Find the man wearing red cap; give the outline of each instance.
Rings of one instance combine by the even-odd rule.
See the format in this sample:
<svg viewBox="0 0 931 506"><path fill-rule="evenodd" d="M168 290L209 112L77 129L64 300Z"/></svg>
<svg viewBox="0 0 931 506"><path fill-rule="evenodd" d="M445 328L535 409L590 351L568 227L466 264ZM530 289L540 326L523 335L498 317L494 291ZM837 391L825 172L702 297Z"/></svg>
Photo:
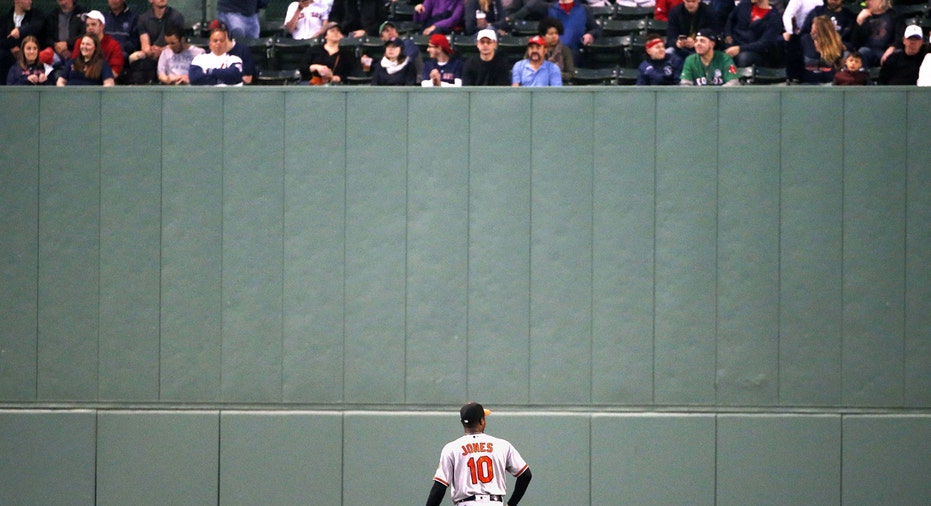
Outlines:
<svg viewBox="0 0 931 506"><path fill-rule="evenodd" d="M484 434L485 417L492 412L483 408L481 404L470 402L460 408L460 419L464 432L463 436L445 445L441 453L440 461L434 477L434 482L425 506L439 506L448 488L453 502L458 506L503 503L506 492L506 472L516 477L515 490L506 505L517 506L527 489L532 476L528 465L510 442Z"/></svg>
<svg viewBox="0 0 931 506"><path fill-rule="evenodd" d="M545 39L539 35L530 38L528 41L527 58L519 61L512 67L511 78L512 86L563 86L560 68L553 63L545 59Z"/></svg>
<svg viewBox="0 0 931 506"><path fill-rule="evenodd" d="M421 85L425 87L442 86L462 86L463 61L454 54L446 35L434 34L430 38L427 48L430 58L424 61Z"/></svg>

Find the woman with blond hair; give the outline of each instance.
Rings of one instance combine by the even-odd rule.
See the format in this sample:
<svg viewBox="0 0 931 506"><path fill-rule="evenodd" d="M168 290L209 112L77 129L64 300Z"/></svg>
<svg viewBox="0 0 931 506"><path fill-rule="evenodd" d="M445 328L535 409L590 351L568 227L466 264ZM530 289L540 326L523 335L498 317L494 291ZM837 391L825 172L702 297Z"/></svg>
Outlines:
<svg viewBox="0 0 931 506"><path fill-rule="evenodd" d="M804 63L804 69L800 81L805 84L827 84L833 82L836 71L840 69L845 48L841 39L831 19L826 16L818 16L813 19L811 33L803 35L801 39Z"/></svg>
<svg viewBox="0 0 931 506"><path fill-rule="evenodd" d="M85 35L80 39L78 56L65 65L61 75L57 81L57 86L86 85L93 85L114 86L115 82L113 72L107 60L103 57L98 38L93 35Z"/></svg>

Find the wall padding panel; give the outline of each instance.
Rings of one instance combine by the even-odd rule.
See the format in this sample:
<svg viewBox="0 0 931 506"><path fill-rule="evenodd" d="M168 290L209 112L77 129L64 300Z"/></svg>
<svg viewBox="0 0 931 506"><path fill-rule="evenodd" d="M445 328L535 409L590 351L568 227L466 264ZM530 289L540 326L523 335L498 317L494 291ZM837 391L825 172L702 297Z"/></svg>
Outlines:
<svg viewBox="0 0 931 506"><path fill-rule="evenodd" d="M0 411L0 504L30 506L91 506L95 504L96 413L90 410L83 410L67 412L30 410L26 411Z"/></svg>
<svg viewBox="0 0 931 506"><path fill-rule="evenodd" d="M717 421L716 505L753 505L817 504L826 505L841 503L841 417L837 415L719 415Z"/></svg>
<svg viewBox="0 0 931 506"><path fill-rule="evenodd" d="M863 416L845 416L843 426L842 494L844 506L862 506L879 504L922 505L931 503L931 482L928 478L928 471L931 467L931 418L924 416Z"/></svg>
<svg viewBox="0 0 931 506"><path fill-rule="evenodd" d="M822 128L814 137L809 115L829 117L843 108L844 96L805 90L783 101L780 197L780 271L779 400L782 405L836 405L842 402L841 383L843 240L843 173L844 161L843 128Z"/></svg>
<svg viewBox="0 0 931 506"><path fill-rule="evenodd" d="M202 93L197 89L188 94L164 95L162 136L164 145L173 149L162 149L162 200L160 384L160 398L170 401L212 402L221 399L222 292L223 169L221 155L216 148L223 145L223 129L211 112L222 110L224 94Z"/></svg>
<svg viewBox="0 0 931 506"><path fill-rule="evenodd" d="M162 112L162 95L154 90L147 93L133 93L130 100L124 93L102 94L102 137L100 168L100 279L99 398L105 400L129 401L142 400L154 401L159 399L160 303L162 152L160 142L140 142L137 129L139 124L138 110L151 110L158 113L146 118L145 123L154 139L160 139Z"/></svg>
<svg viewBox="0 0 931 506"><path fill-rule="evenodd" d="M284 243L283 396L286 402L340 402L343 398L343 349L345 292L346 196L346 127L345 102L323 94L286 94L285 101Z"/></svg>
<svg viewBox="0 0 931 506"><path fill-rule="evenodd" d="M530 285L531 159L531 94L480 94L473 95L470 103L469 190L469 267L468 356L468 398L481 398L485 402L528 402L530 395Z"/></svg>
<svg viewBox="0 0 931 506"><path fill-rule="evenodd" d="M408 124L409 145L407 173L407 207L406 302L405 398L407 402L424 403L454 402L465 397L468 371L461 364L467 355L468 329L469 125L467 94L447 96L440 89L436 92L409 96L408 109L410 120ZM441 127L447 134L439 146L433 134L437 117L447 118Z"/></svg>
<svg viewBox="0 0 931 506"><path fill-rule="evenodd" d="M657 97L653 94L601 92L594 95L593 147L592 278L592 403L649 404L653 399L654 358L653 319L654 297L655 185L656 129L648 127L618 128L617 110L643 120L644 125L655 123Z"/></svg>
<svg viewBox="0 0 931 506"><path fill-rule="evenodd" d="M658 504L703 506L715 504L715 417L707 415L680 416L658 414L594 415L591 419L591 505L609 504L652 505Z"/></svg>
<svg viewBox="0 0 931 506"><path fill-rule="evenodd" d="M0 222L0 273L3 281L0 285L0 308L4 308L0 324L0 346L3 354L0 360L0 399L8 400L31 401L36 399L37 355L37 302L39 182L40 149L35 140L40 136L40 116L34 113L40 108L40 95L23 95L3 102L11 118L17 118L15 127L0 128Z"/></svg>
<svg viewBox="0 0 931 506"><path fill-rule="evenodd" d="M342 487L335 485L343 482L343 445L342 416L334 413L307 412L225 412L220 414L220 505L227 506L320 504L339 505L342 499Z"/></svg>
<svg viewBox="0 0 931 506"><path fill-rule="evenodd" d="M96 485L98 506L134 504L140 506L217 504L219 495L219 416L217 412L195 411L134 412L129 411L110 411L97 414L97 438Z"/></svg>

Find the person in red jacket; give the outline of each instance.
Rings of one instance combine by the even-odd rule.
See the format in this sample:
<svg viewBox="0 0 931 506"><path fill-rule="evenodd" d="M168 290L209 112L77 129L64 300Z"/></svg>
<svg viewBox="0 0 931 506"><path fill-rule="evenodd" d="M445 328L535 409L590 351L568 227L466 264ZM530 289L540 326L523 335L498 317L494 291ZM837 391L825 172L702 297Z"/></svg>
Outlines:
<svg viewBox="0 0 931 506"><path fill-rule="evenodd" d="M86 28L86 34L95 36L100 42L100 49L105 59L109 64L113 73L114 77L120 76L124 66L124 58L121 45L115 39L104 33L105 23L105 17L99 10L92 10L82 15L85 22ZM78 58L79 54L80 39L75 44L72 53L72 59Z"/></svg>

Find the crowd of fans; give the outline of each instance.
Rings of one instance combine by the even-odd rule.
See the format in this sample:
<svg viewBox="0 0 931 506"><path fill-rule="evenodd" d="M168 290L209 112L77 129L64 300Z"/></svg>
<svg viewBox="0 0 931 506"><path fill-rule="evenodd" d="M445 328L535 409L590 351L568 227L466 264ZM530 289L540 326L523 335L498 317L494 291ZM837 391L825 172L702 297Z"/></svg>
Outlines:
<svg viewBox="0 0 931 506"><path fill-rule="evenodd" d="M606 37L599 14L616 7L605 0L428 0L415 4L392 4L383 0L300 0L291 2L279 24L282 37L309 42L297 70L301 81L314 86L355 81L374 85L441 86L557 86L574 81L577 69L587 67L591 48ZM931 57L922 27L911 17L896 11L890 0L866 0L854 9L840 0L615 0L624 4L651 9L656 33L646 34L636 60L638 85L739 85L739 68L761 67L784 70L785 83L829 85L931 85ZM146 12L134 13L123 0L107 0L107 9L89 11L73 0L57 0L57 8L45 13L32 6L33 0L13 0L13 6L0 17L0 75L6 85L91 85L140 84L240 86L254 82L258 72L249 46L238 41L257 39L261 29L259 13L268 8L268 0L217 0L217 18L205 29L206 43L192 46L183 14L163 0L150 0ZM538 29L520 49L522 58L505 58L498 49L499 38L514 35L518 26ZM383 46L369 55L342 51L344 37L381 39ZM465 57L451 47L452 36L474 45ZM411 7L409 20L401 21L393 14L399 5ZM418 46L409 35L417 35L427 44Z"/></svg>

